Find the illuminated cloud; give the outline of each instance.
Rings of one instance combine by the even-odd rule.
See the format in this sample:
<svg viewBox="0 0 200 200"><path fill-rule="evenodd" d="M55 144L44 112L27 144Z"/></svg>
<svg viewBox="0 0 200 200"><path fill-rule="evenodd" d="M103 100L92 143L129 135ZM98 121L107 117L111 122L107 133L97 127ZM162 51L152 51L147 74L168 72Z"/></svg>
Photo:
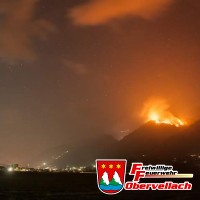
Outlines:
<svg viewBox="0 0 200 200"><path fill-rule="evenodd" d="M88 3L78 6L72 9L70 13L70 16L75 24L78 25L98 25L106 23L111 21L111 20L125 17L130 16L140 17L146 19L150 19L155 17L159 15L167 9L175 0L90 0Z"/></svg>
<svg viewBox="0 0 200 200"><path fill-rule="evenodd" d="M0 3L0 13L2 16L2 23L0 29L0 57L19 60L26 59L34 59L36 56L34 49L34 46L32 42L33 36L40 39L44 39L48 33L56 31L55 27L51 23L44 19L39 19L35 20L34 17L36 6L37 0L17 0L19 1L11 0L2 0Z"/></svg>

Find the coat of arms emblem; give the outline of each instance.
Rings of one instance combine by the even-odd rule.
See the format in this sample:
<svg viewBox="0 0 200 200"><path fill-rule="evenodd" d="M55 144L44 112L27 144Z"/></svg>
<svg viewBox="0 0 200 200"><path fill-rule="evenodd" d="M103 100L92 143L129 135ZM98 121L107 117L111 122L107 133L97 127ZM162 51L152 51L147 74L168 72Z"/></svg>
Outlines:
<svg viewBox="0 0 200 200"><path fill-rule="evenodd" d="M106 194L111 194L109 195L120 193L118 192L122 191L125 180L126 168L126 160L117 160L110 159L112 160L102 159L98 159L97 161L96 159L97 178L97 183L100 190L102 192Z"/></svg>

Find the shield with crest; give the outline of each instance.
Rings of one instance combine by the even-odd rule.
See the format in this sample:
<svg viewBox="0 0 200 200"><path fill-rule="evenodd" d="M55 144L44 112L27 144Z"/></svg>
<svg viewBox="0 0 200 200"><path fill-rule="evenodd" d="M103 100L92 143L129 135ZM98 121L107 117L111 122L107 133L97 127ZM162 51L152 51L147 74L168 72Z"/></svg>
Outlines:
<svg viewBox="0 0 200 200"><path fill-rule="evenodd" d="M123 190L123 186L125 182L126 167L127 161L124 159L101 159L97 159L96 161L97 179L97 183L99 188L101 192L111 195L116 194Z"/></svg>

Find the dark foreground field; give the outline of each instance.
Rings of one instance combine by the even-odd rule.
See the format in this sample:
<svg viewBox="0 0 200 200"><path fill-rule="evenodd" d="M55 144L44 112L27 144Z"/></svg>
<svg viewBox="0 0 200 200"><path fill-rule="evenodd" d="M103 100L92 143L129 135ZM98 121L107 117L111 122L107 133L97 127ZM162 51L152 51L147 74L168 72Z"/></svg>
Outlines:
<svg viewBox="0 0 200 200"><path fill-rule="evenodd" d="M200 177L196 176L193 180L189 180L193 183L193 191L129 191L131 192L124 191L114 196L108 196L103 194L98 190L96 182L96 174L81 174L53 173L52 174L46 173L0 173L0 200L4 199L15 200L28 200L57 199L55 200L64 199L96 199L94 200L103 199L167 199L173 200L188 199L188 200L195 199L200 199Z"/></svg>

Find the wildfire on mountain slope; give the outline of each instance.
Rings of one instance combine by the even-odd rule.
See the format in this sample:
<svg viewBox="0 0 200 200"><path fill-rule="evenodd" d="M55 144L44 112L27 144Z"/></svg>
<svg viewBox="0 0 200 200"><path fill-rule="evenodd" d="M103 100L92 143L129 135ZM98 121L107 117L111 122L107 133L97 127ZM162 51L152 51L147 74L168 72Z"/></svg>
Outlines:
<svg viewBox="0 0 200 200"><path fill-rule="evenodd" d="M165 100L159 99L152 99L146 103L145 104L142 114L143 117L145 117L145 119L148 123L148 121L153 121L157 124L166 124L173 125L177 127L180 127L186 125L186 122L179 118L169 111L170 106L167 104Z"/></svg>

